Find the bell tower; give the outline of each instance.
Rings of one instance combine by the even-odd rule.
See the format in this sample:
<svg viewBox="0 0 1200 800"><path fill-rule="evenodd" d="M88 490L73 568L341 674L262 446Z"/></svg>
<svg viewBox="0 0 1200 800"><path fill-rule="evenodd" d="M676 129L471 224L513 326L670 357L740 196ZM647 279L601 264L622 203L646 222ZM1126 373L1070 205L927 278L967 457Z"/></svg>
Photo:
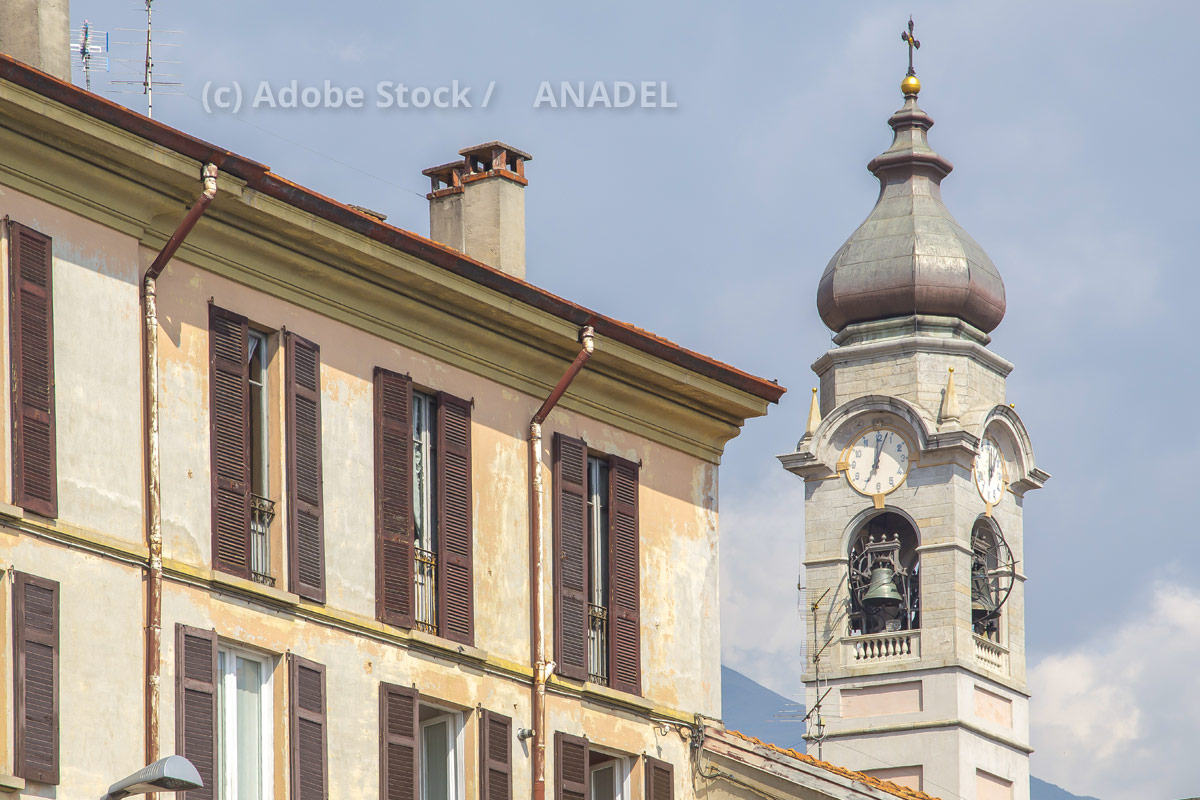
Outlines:
<svg viewBox="0 0 1200 800"><path fill-rule="evenodd" d="M1024 636L1023 506L1025 494L1050 478L1036 466L1027 429L1006 397L1005 381L1013 366L986 346L1005 312L1004 283L989 257L949 213L941 198L941 182L953 169L926 141L934 120L917 105L920 85L910 63L915 41L909 21L910 70L902 85L904 105L889 118L893 144L867 166L882 185L874 210L830 260L818 286L818 312L834 334L833 347L812 365L819 380L803 439L780 462L805 482L806 702L810 712L809 751L833 762L939 796L979 800L1029 800L1029 731Z"/></svg>

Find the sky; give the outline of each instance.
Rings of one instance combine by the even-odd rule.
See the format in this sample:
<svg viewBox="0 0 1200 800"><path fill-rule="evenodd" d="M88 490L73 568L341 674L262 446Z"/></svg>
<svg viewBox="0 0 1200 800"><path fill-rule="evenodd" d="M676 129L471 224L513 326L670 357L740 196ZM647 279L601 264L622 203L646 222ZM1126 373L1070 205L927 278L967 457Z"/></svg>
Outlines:
<svg viewBox="0 0 1200 800"><path fill-rule="evenodd" d="M987 251L1005 279L1008 309L990 348L1016 365L1007 386L1051 481L1025 500L1025 560L1034 775L1106 800L1200 794L1200 774L1190 750L1200 738L1200 588L1191 569L1200 562L1197 524L1200 366L1194 343L1200 311L1194 176L1200 3L1187 2L801 3L628 2L540 4L418 0L341 3L157 0L156 39L160 73L178 73L183 94L155 96L155 118L268 165L277 173L336 198L386 213L393 224L427 235L426 181L419 170L454 159L459 148L499 138L533 154L526 195L528 279L538 286L790 387L782 402L729 444L721 469L723 661L788 697L801 696L798 596L803 523L802 484L775 461L803 434L814 361L832 345L815 309L816 283L829 258L870 211L878 186L864 165L891 142L886 119L898 107L907 54L899 35L910 13L916 18L922 107L936 120L930 144L956 166L942 188L950 211ZM563 109L536 103L542 81L599 82L665 83L649 107ZM141 58L124 29L143 24L134 0L74 0L71 20L109 31L114 57ZM471 108L376 108L379 82L432 89L457 82ZM361 87L366 108L283 108L281 91L295 80L298 86ZM238 112L220 106L235 81L243 91ZM144 112L144 96L113 93L112 99Z"/></svg>

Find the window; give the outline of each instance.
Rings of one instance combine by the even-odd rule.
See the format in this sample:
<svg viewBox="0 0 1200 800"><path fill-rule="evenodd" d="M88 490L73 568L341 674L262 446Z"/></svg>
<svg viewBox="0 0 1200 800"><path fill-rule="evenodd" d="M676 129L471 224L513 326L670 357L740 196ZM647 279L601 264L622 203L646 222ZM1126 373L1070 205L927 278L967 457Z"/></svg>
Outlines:
<svg viewBox="0 0 1200 800"><path fill-rule="evenodd" d="M386 800L464 800L464 712L426 701L415 689L382 683L380 687L380 798ZM511 786L510 718L480 709L479 762L483 774L480 779L481 796L486 800L508 800Z"/></svg>
<svg viewBox="0 0 1200 800"><path fill-rule="evenodd" d="M625 759L589 749L589 773L591 800L624 800L627 796L625 785L627 775Z"/></svg>
<svg viewBox="0 0 1200 800"><path fill-rule="evenodd" d="M268 659L239 649L223 646L219 649L216 686L218 718L218 773L220 777L219 800L260 800L271 797L272 755L271 671Z"/></svg>
<svg viewBox="0 0 1200 800"><path fill-rule="evenodd" d="M269 431L268 340L266 334L255 330L248 330L247 377L247 395L249 416L251 501L250 536L251 576L255 581L274 586L270 563L270 526L275 516L274 503L269 497Z"/></svg>
<svg viewBox="0 0 1200 800"><path fill-rule="evenodd" d="M849 623L851 635L863 635L915 629L920 627L919 558L917 552L918 537L916 531L906 518L893 512L886 512L873 517L862 526L852 541L849 566L850 606Z"/></svg>
<svg viewBox="0 0 1200 800"><path fill-rule="evenodd" d="M448 712L433 706L420 705L421 751L420 800L456 800L461 796L458 789L462 784L460 764L461 713Z"/></svg>
<svg viewBox="0 0 1200 800"><path fill-rule="evenodd" d="M588 457L588 579L589 587L588 666L589 680L608 685L608 607L609 555L608 523L609 519L609 463L597 457Z"/></svg>
<svg viewBox="0 0 1200 800"><path fill-rule="evenodd" d="M59 607L60 587L57 582L14 571L12 575L12 605L14 704L13 708L14 736L14 774L27 780L50 784L59 784L59 734L60 716L59 693Z"/></svg>
<svg viewBox="0 0 1200 800"><path fill-rule="evenodd" d="M605 684L624 692L640 694L640 547L638 523L639 464L614 456L589 454L585 442L556 433L554 441L555 588L556 669L561 676Z"/></svg>
<svg viewBox="0 0 1200 800"><path fill-rule="evenodd" d="M471 403L442 392L434 394L414 390L410 377L376 367L375 382L376 614L385 623L422 630L462 644L473 644L473 550L471 468Z"/></svg>

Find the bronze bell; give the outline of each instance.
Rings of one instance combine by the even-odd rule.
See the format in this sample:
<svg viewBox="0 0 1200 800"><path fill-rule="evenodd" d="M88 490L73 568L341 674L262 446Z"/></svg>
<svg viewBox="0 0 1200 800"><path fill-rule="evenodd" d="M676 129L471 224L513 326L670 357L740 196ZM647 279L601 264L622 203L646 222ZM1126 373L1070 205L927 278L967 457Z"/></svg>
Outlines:
<svg viewBox="0 0 1200 800"><path fill-rule="evenodd" d="M870 584L863 598L863 604L868 607L877 606L899 605L903 600L894 583L894 571L886 567L877 567L871 570Z"/></svg>

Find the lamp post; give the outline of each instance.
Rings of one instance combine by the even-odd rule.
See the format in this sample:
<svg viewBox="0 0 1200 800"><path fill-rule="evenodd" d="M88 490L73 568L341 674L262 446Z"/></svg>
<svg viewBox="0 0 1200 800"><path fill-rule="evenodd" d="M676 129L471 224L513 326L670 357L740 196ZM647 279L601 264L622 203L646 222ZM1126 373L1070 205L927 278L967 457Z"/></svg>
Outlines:
<svg viewBox="0 0 1200 800"><path fill-rule="evenodd" d="M203 787L203 783L194 765L183 756L171 755L155 762L113 784L109 789L103 800L117 800L136 794L145 794L157 792L179 792Z"/></svg>

